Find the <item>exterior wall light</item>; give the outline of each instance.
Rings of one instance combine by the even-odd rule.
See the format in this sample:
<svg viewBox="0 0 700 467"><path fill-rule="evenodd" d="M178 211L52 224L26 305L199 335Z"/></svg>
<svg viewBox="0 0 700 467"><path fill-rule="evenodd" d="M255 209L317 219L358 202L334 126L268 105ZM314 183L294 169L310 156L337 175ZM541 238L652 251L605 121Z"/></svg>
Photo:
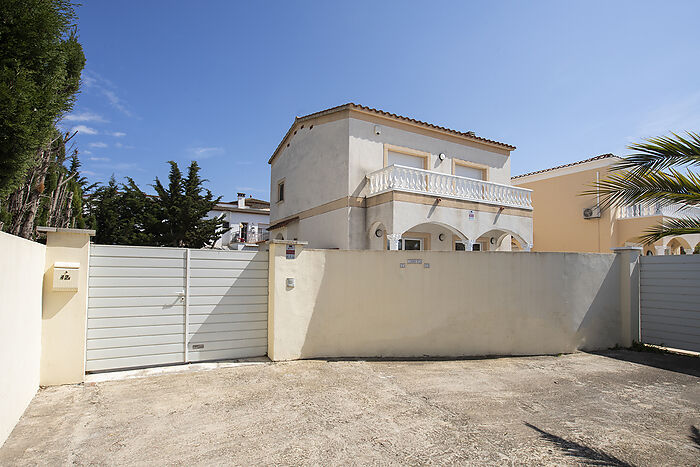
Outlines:
<svg viewBox="0 0 700 467"><path fill-rule="evenodd" d="M446 157L447 156L443 153L440 153L438 156L438 157L440 161L444 161Z"/></svg>
<svg viewBox="0 0 700 467"><path fill-rule="evenodd" d="M444 233L440 233L438 237L438 238L440 241L444 241L445 235Z"/></svg>
<svg viewBox="0 0 700 467"><path fill-rule="evenodd" d="M381 228L377 228L379 229L376 229L375 234L376 237L381 237L383 236L383 232Z"/></svg>
<svg viewBox="0 0 700 467"><path fill-rule="evenodd" d="M491 245L495 244L495 237L491 237L490 239L490 243Z"/></svg>

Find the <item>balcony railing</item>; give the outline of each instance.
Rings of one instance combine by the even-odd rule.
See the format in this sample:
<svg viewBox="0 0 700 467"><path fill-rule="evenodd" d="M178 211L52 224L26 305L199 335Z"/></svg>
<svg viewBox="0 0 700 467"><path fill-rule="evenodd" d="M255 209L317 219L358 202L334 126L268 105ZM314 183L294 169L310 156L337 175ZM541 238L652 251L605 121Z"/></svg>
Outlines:
<svg viewBox="0 0 700 467"><path fill-rule="evenodd" d="M393 165L371 173L366 176L369 181L369 197L394 190L472 201L483 203L527 209L532 210L531 190L512 186L452 175L397 165Z"/></svg>
<svg viewBox="0 0 700 467"><path fill-rule="evenodd" d="M656 216L662 216L679 218L680 217L689 217L700 218L700 207L689 207L676 204L663 206L659 203L649 205L637 204L619 208L619 218L623 219Z"/></svg>
<svg viewBox="0 0 700 467"><path fill-rule="evenodd" d="M265 229L260 229L256 232L247 231L247 232L232 228L222 235L222 241L224 244L239 243L256 243L269 240L269 231Z"/></svg>

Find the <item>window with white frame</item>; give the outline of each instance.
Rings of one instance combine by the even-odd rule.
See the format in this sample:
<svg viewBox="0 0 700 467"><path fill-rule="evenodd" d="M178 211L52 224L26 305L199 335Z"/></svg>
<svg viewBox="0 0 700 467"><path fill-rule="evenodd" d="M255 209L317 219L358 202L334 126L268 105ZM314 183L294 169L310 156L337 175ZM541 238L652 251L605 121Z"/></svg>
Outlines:
<svg viewBox="0 0 700 467"><path fill-rule="evenodd" d="M424 249L423 244L423 239L419 238L403 238L399 240L398 245L398 249L401 250L415 251L419 251ZM387 250L391 249L390 248L390 244L387 240Z"/></svg>

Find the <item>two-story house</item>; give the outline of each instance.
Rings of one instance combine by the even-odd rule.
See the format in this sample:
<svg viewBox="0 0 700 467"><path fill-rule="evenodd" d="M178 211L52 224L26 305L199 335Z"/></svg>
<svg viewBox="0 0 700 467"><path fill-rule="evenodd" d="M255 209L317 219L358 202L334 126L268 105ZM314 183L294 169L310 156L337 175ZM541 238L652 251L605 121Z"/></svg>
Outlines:
<svg viewBox="0 0 700 467"><path fill-rule="evenodd" d="M529 250L532 245L532 211L530 190L510 185L510 154L514 146L480 137L471 132L460 132L413 119L350 103L296 119L270 158L271 170L270 238L307 240L312 248L366 249L475 250Z"/></svg>
<svg viewBox="0 0 700 467"><path fill-rule="evenodd" d="M236 202L219 202L206 217L213 218L223 217L223 226L224 232L219 240L215 243L214 248L225 248L242 250L257 249L259 242L269 240L268 232L270 209L270 202L250 197L246 198L244 193L238 193Z"/></svg>
<svg viewBox="0 0 700 467"><path fill-rule="evenodd" d="M700 208L675 205L664 206L639 204L600 210L596 196L581 196L582 192L593 189L594 183L607 177L611 167L621 159L613 154L604 154L592 158L513 177L512 184L533 190L533 204L535 209L534 226L535 251L588 252L609 253L611 248L618 247L640 245L638 237L651 227L669 218L680 217L700 217ZM700 234L688 234L660 239L652 245L643 245L645 255L683 254L691 253L700 243Z"/></svg>

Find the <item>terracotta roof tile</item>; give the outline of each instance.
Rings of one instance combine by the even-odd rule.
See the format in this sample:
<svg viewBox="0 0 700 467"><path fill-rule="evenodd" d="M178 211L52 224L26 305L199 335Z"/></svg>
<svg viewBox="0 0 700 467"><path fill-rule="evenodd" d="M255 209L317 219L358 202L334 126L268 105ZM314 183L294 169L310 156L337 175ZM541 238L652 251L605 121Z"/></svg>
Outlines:
<svg viewBox="0 0 700 467"><path fill-rule="evenodd" d="M614 158L619 157L611 153L607 153L584 160L571 163L550 168L532 172L519 175L511 177L511 179L515 179L528 176L547 172L567 167L574 166L589 162L610 158Z"/></svg>
<svg viewBox="0 0 700 467"><path fill-rule="evenodd" d="M408 122L454 134L459 136L466 137L472 140L489 144L497 145L512 151L517 148L515 146L489 139L477 136L472 131L464 132L436 125L408 117L353 103L348 103L296 118L294 122L273 153L268 162L271 163L275 156L280 150L297 123L344 110L353 109L369 112L399 120Z"/></svg>

